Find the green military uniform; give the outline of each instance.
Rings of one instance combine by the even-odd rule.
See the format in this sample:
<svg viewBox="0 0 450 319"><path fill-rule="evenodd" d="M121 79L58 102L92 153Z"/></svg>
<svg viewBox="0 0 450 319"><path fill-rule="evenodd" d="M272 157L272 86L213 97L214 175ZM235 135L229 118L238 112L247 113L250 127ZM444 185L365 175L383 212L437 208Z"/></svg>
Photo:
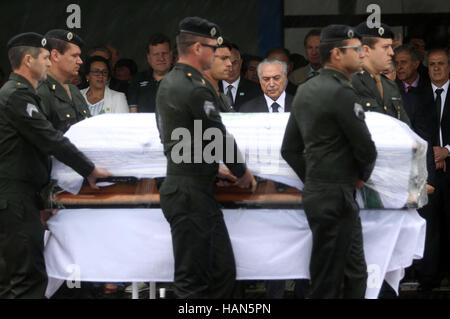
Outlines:
<svg viewBox="0 0 450 319"><path fill-rule="evenodd" d="M226 145L226 130L220 118L218 107L220 99L199 71L188 65L177 63L174 68L162 81L157 96L157 111L158 125L167 160L167 176L160 190L162 210L171 227L175 260L175 292L181 298L231 298L235 284L235 263L231 244L219 205L213 194L213 188L218 169L218 163L207 164L201 155L205 142L201 141L200 157L196 158L194 145L188 144L190 152L189 157L191 163L177 163L172 154L173 147L181 141L178 139L172 140L172 132L178 128L187 128L194 139L194 121L202 125L201 135L207 128L218 128L224 136L223 145ZM246 165L238 162L237 157L239 152L233 138L231 145L233 149L224 149L223 160L237 177L243 176L246 170ZM232 158L226 158L226 152L234 152Z"/></svg>
<svg viewBox="0 0 450 319"><path fill-rule="evenodd" d="M48 75L47 79L40 84L38 88L38 93L42 101L43 112L55 128L65 133L70 127L70 126L87 118L90 117L89 109L84 98L77 87L71 84L68 84L72 98L69 97L66 90L59 82L49 75Z"/></svg>
<svg viewBox="0 0 450 319"><path fill-rule="evenodd" d="M404 108L400 92L396 83L390 80L383 75L380 75L383 89L383 96L382 98L379 90L378 90L374 76L366 69L364 67L362 71L353 75L351 82L357 93L358 97L358 101L363 107L365 111L373 111L392 116L402 121L411 126L410 120Z"/></svg>
<svg viewBox="0 0 450 319"><path fill-rule="evenodd" d="M43 253L43 236L44 230L40 220L40 210L42 206L39 195L40 190L48 183L50 172L50 159L49 155L53 155L83 176L89 176L95 166L65 138L60 131L55 130L44 114L41 101L32 85L23 77L14 73L0 91L0 298L43 298L47 283L47 278Z"/></svg>
<svg viewBox="0 0 450 319"><path fill-rule="evenodd" d="M321 74L311 79L299 87L293 102L290 116L286 129L281 151L283 157L305 184L302 196L306 216L312 232L313 242L310 264L310 273L311 281L310 298L364 298L367 278L367 268L364 256L361 224L359 216L359 208L355 200L355 186L358 180L366 181L370 176L376 161L376 149L364 120L364 113L362 107L356 103L356 95L346 75L326 65ZM357 35L352 28L342 25L330 25L321 31L321 45L328 45L331 49L340 46L343 40L350 39Z"/></svg>
<svg viewBox="0 0 450 319"><path fill-rule="evenodd" d="M324 69L319 75L300 86L294 99L282 146L282 156L304 182L303 201L305 211L313 236L313 245L310 265L311 285L310 298L338 298L342 296L349 298L359 298L364 297L367 275L367 269L364 258L359 208L354 198L355 186L358 179L367 180L373 168L376 156L375 146L365 123L362 108L356 103L356 95L344 74L332 69ZM323 87L327 88L327 94L323 94ZM340 290L344 284L344 292Z"/></svg>

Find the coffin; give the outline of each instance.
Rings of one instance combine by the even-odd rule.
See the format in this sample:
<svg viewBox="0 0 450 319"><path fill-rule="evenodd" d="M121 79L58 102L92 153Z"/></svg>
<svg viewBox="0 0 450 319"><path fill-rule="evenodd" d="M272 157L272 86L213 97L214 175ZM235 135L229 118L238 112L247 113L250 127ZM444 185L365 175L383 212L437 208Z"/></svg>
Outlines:
<svg viewBox="0 0 450 319"><path fill-rule="evenodd" d="M126 182L102 187L100 191L94 191L83 185L83 178L70 168L53 158L52 177L63 191L54 193L53 203L62 206L89 206L93 205L114 206L144 205L150 206L159 204L158 185L166 173L166 160L159 137L154 114L145 114L105 114L85 120L71 127L66 136L98 166L107 169L117 176L133 177L122 180ZM297 205L301 204L301 192L304 184L282 158L280 150L289 113L227 113L222 115L223 121L228 130L235 138L240 149L245 156L247 165L260 182L255 192L233 188L216 188L216 197L224 204L240 204L262 206L270 206ZM361 208L380 208L393 209L422 207L427 201L425 187L427 175L426 166L426 155L427 143L412 131L402 122L379 113L369 112L366 116L366 122L377 148L378 155L374 171L365 188L356 195Z"/></svg>

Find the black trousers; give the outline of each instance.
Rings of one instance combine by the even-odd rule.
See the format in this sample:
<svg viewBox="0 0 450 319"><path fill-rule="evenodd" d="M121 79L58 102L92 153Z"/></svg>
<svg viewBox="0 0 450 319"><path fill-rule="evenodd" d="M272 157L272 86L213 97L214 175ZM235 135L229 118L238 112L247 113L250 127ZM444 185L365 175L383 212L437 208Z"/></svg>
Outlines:
<svg viewBox="0 0 450 319"><path fill-rule="evenodd" d="M440 272L448 272L449 268L450 232L450 188L448 175L442 171L436 171L436 179L437 185L433 194L429 195L429 202L426 206L419 210L420 215L426 220L426 234L424 254L423 258L419 263L418 267L420 284L425 288L429 288L438 287L440 280Z"/></svg>
<svg viewBox="0 0 450 319"><path fill-rule="evenodd" d="M359 208L354 198L354 188L350 185L315 183L306 183L303 194L303 203L308 222L312 232L313 242L310 266L311 285L309 298L364 298L366 289L367 277L367 268L364 255L361 223L359 215Z"/></svg>
<svg viewBox="0 0 450 319"><path fill-rule="evenodd" d="M229 236L219 205L213 194L214 177L208 178L168 175L160 188L160 201L163 212L171 227L175 265L175 279L174 283L175 293L179 298L233 298L238 290L236 283L236 272L235 261Z"/></svg>
<svg viewBox="0 0 450 319"><path fill-rule="evenodd" d="M11 299L15 298L26 299L36 299L45 298L44 296L48 281L43 253L44 245L43 240L44 230L40 218L40 213L36 194L23 192L10 194L2 192L0 195L0 299Z"/></svg>

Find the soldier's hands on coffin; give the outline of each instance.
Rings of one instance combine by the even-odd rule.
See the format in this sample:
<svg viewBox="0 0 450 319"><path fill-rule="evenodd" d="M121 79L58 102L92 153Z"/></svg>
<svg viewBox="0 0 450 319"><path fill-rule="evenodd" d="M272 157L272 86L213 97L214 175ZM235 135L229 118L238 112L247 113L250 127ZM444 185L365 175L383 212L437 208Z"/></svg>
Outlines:
<svg viewBox="0 0 450 319"><path fill-rule="evenodd" d="M40 216L41 222L45 229L48 230L47 221L53 216L57 214L58 210L56 209L46 209L40 211Z"/></svg>
<svg viewBox="0 0 450 319"><path fill-rule="evenodd" d="M356 185L355 185L357 189L360 189L364 187L365 183L363 180L357 180Z"/></svg>
<svg viewBox="0 0 450 319"><path fill-rule="evenodd" d="M433 149L436 163L444 160L448 157L449 153L448 149L444 147L434 146Z"/></svg>
<svg viewBox="0 0 450 319"><path fill-rule="evenodd" d="M248 168L247 169L244 175L240 178L238 180L234 185L239 187L242 188L251 188L252 192L256 191L257 183L254 177Z"/></svg>
<svg viewBox="0 0 450 319"><path fill-rule="evenodd" d="M215 184L219 187L228 187L233 185L237 182L238 178L225 166L221 165L219 165L218 175L217 176L220 180Z"/></svg>
<svg viewBox="0 0 450 319"><path fill-rule="evenodd" d="M99 188L96 184L97 179L102 178L106 178L112 176L112 175L113 174L106 170L101 168L95 167L91 174L87 177L88 182L91 188L95 189L99 189Z"/></svg>
<svg viewBox="0 0 450 319"><path fill-rule="evenodd" d="M426 189L427 195L433 194L435 190L436 189L432 186L428 184L426 184Z"/></svg>

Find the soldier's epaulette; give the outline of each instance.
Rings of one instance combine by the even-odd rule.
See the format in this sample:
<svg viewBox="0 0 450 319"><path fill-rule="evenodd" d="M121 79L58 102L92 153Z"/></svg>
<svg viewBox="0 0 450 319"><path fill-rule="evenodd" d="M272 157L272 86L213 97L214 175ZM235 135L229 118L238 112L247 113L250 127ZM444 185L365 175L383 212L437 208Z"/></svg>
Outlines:
<svg viewBox="0 0 450 319"><path fill-rule="evenodd" d="M16 84L17 89L27 89L27 85L19 81L17 81Z"/></svg>
<svg viewBox="0 0 450 319"><path fill-rule="evenodd" d="M351 88L352 88L352 87L349 81L347 81L343 79L336 74L333 74L333 78L335 78L338 82Z"/></svg>
<svg viewBox="0 0 450 319"><path fill-rule="evenodd" d="M193 75L193 74L189 72L185 74L195 85L202 86L206 86L206 80L202 77L198 77Z"/></svg>

